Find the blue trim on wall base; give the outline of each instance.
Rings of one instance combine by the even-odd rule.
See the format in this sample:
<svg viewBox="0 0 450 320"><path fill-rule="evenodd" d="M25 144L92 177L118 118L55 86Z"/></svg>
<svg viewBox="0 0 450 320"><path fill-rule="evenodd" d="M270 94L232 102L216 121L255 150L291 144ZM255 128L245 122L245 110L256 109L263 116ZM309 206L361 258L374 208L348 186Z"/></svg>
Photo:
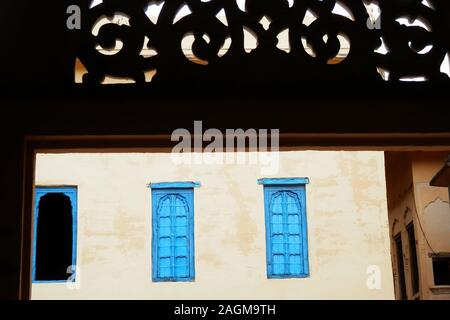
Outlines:
<svg viewBox="0 0 450 320"><path fill-rule="evenodd" d="M148 187L152 189L168 189L179 188L177 189L186 188L196 188L201 187L201 186L200 182L162 182L160 183L152 183L148 184Z"/></svg>
<svg viewBox="0 0 450 320"><path fill-rule="evenodd" d="M263 185L302 185L309 184L309 178L302 177L304 178L263 178L258 180L258 184Z"/></svg>
<svg viewBox="0 0 450 320"><path fill-rule="evenodd" d="M309 278L310 276L309 271L308 273L296 275L291 275L293 274L287 275L277 275L267 274L267 278L270 279L287 279L285 280L294 279L298 279Z"/></svg>

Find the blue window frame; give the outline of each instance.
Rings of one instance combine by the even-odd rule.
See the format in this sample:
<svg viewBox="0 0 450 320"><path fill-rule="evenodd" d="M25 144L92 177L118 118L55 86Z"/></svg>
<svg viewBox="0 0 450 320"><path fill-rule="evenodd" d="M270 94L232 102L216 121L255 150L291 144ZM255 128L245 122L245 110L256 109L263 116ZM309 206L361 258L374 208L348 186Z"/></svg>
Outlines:
<svg viewBox="0 0 450 320"><path fill-rule="evenodd" d="M35 194L33 236L32 277L32 283L73 282L76 280L77 209L77 187L35 187Z"/></svg>
<svg viewBox="0 0 450 320"><path fill-rule="evenodd" d="M267 274L268 278L303 278L309 276L308 248L307 235L306 207L305 186L310 181L306 178L278 178L276 179L259 179L258 183L264 185L265 216L266 226L266 244Z"/></svg>
<svg viewBox="0 0 450 320"><path fill-rule="evenodd" d="M188 182L176 182L172 183L163 183L149 184L152 191L152 277L154 282L169 281L193 281L195 278L194 243L194 203L193 196L195 187L199 187L200 183Z"/></svg>

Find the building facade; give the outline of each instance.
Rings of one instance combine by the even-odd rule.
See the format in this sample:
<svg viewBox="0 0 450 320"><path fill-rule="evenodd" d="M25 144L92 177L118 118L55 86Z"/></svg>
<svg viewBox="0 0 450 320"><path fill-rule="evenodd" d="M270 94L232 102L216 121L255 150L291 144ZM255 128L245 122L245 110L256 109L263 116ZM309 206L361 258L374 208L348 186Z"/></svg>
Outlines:
<svg viewBox="0 0 450 320"><path fill-rule="evenodd" d="M449 2L444 0L408 1L401 0L353 1L152 1L150 9L147 1L92 0L45 2L1 1L0 14L8 27L0 30L6 50L0 50L3 75L0 79L0 114L4 153L0 160L1 191L0 240L0 298L127 298L244 297L259 298L378 298L441 299L449 296L447 184L435 189L428 186L450 148L448 85L450 77ZM202 119L208 128L274 128L280 131L283 166L276 175L247 167L173 166L169 159L172 132ZM279 232L267 237L278 220L299 219L295 233ZM44 230L58 222L65 226L59 241ZM175 218L175 227L160 237L164 220ZM54 203L63 214L57 219L43 219L55 211ZM186 243L176 229L186 220ZM162 245L168 239L182 242L172 246ZM42 250L41 237L52 250ZM231 218L216 214L222 208Z"/></svg>
<svg viewBox="0 0 450 320"><path fill-rule="evenodd" d="M431 186L430 182L441 167L448 154L444 152L412 152L400 153L388 153L386 160L389 217L393 269L396 287L396 298L401 299L450 299L450 212L448 188Z"/></svg>
<svg viewBox="0 0 450 320"><path fill-rule="evenodd" d="M77 273L74 282L33 282L32 299L121 299L394 299L394 291L391 262L384 162L384 152L352 152L293 151L280 153L278 174L264 177L259 164L186 165L173 163L170 153L85 153L37 154L35 188L41 190L66 186L74 187L77 191L75 248ZM164 213L154 204L159 192L172 188L168 194L179 195L185 193L173 190L187 181L195 181L191 186L194 201L186 206L192 214L193 224L191 256L193 266L188 277L171 277L164 279L164 266L155 260L156 250L163 250L162 240L151 233L164 231L155 229L155 223L163 223L156 215ZM267 191L278 181L282 181L275 194L281 192L286 199L295 194L296 183L301 184L302 191L298 194L300 207L281 197L278 209L276 203L267 205ZM288 215L288 229L284 230L285 240L276 237L276 229L283 227L268 216L284 210L285 202ZM280 245L288 245L289 257L276 255ZM295 255L295 246L301 242L303 249ZM278 272L285 264L292 272ZM298 217L301 221L301 231L295 229ZM301 270L296 268L296 258L301 259ZM277 266L277 257L287 259ZM38 211L40 203L39 198L35 204ZM275 235L273 239L267 239L269 234ZM161 183L170 183L160 189ZM302 238L297 243L296 235Z"/></svg>

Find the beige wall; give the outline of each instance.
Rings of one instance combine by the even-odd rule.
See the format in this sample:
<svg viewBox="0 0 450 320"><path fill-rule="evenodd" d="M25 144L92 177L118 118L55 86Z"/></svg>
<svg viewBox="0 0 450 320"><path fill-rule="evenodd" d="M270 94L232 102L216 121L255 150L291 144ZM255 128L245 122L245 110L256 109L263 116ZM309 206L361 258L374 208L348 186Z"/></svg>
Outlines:
<svg viewBox="0 0 450 320"><path fill-rule="evenodd" d="M408 298L433 299L450 299L450 286L435 287L434 282L432 264L432 260L428 255L434 252L450 253L450 215L449 196L447 188L430 187L429 183L433 177L443 165L449 152L413 152L407 153L391 154L386 157L386 165L389 206L389 218L392 237L402 233L405 275ZM408 236L405 227L412 222L414 223L418 260L420 282L418 295L412 296ZM396 257L394 253L394 276L397 276ZM392 241L392 249L395 246Z"/></svg>
<svg viewBox="0 0 450 320"><path fill-rule="evenodd" d="M78 263L81 273L78 281L79 289L68 289L65 284L32 284L32 299L60 298L65 299L119 298L148 299L393 299L394 295L390 252L383 152L305 152L281 152L280 157L280 171L275 177L309 177L311 182L307 187L307 216L309 245L310 277L305 279L267 279L263 195L263 189L256 180L263 177L257 165L173 165L169 154L38 154L36 164L36 185L78 185ZM200 181L202 186L195 190L195 283L152 283L151 278L151 191L145 186L151 182L166 182L171 181ZM373 290L366 285L369 277L367 270L370 265L379 266L382 288Z"/></svg>

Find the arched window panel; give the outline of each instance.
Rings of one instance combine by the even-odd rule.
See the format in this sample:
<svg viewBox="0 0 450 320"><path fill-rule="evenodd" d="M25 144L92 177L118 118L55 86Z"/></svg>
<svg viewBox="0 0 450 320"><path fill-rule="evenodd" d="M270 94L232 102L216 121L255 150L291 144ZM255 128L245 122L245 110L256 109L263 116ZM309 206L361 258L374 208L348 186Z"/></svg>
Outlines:
<svg viewBox="0 0 450 320"><path fill-rule="evenodd" d="M153 218L152 255L152 277L154 282L167 281L193 281L195 277L194 248L194 216L193 187L199 184L179 183L162 183L149 185L152 189L152 214Z"/></svg>
<svg viewBox="0 0 450 320"><path fill-rule="evenodd" d="M290 178L288 179L263 179L259 181L264 186L266 233L267 271L268 278L300 278L309 276L309 270L307 236L306 209L305 185L309 181L305 178Z"/></svg>

